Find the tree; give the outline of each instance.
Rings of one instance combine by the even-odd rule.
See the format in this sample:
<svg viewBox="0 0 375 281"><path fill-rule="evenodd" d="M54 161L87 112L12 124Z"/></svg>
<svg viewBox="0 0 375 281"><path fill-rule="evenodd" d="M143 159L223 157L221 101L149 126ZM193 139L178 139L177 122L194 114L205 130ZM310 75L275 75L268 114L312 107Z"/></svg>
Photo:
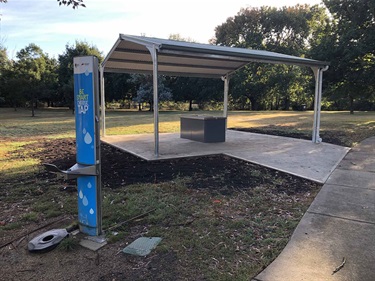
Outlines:
<svg viewBox="0 0 375 281"><path fill-rule="evenodd" d="M58 91L58 76L57 72L58 68L58 63L56 59L52 58L47 58L46 61L45 71L42 73L41 82L41 89L40 93L39 100L47 103L47 106L54 106L55 103L61 101L59 100Z"/></svg>
<svg viewBox="0 0 375 281"><path fill-rule="evenodd" d="M374 92L375 84L373 74L375 71L375 1L348 0L323 0L331 15L333 20L325 26L326 35L316 41L312 48L311 52L320 59L324 60L331 61L330 71L326 75L329 85L329 91L331 95L331 99L335 101L346 99L351 113L354 113L355 102L363 103L369 101L373 104L369 106L374 108L375 96Z"/></svg>
<svg viewBox="0 0 375 281"><path fill-rule="evenodd" d="M222 99L223 89L223 83L220 79L188 77L170 77L168 86L173 90L173 97L174 101L179 102L189 102L189 111L193 110L192 106L194 101L201 105L207 102Z"/></svg>
<svg viewBox="0 0 375 281"><path fill-rule="evenodd" d="M215 28L216 37L215 44L223 45L264 50L298 56L305 56L310 46L309 41L317 26L316 21L324 14L324 9L317 6L297 5L293 7L274 8L268 7L242 9L235 17L228 18L226 22ZM303 69L291 66L258 64L254 63L236 73L234 86L232 96L234 101L237 101L243 109L248 102L253 110L282 108L287 110L293 103L308 99L307 95L301 100L298 95L304 95L303 87L308 87L310 80L300 79L306 76Z"/></svg>
<svg viewBox="0 0 375 281"><path fill-rule="evenodd" d="M200 104L214 100L218 98L220 91L218 91L218 84L221 91L220 95L222 98L222 82L217 79L213 79L190 77L170 77L167 82L167 85L172 89L173 93L173 97L174 101L179 102L189 102L189 111L193 110L192 106L194 101ZM195 42L191 37L185 38L178 34L171 34L168 39L189 42Z"/></svg>
<svg viewBox="0 0 375 281"><path fill-rule="evenodd" d="M145 102L149 103L151 112L153 109L153 80L152 75L132 74L129 80L130 83L134 83L137 87L137 94L134 99L138 104ZM165 80L165 76L158 76L158 97L159 101L171 100L172 96L172 93L170 89L164 85Z"/></svg>
<svg viewBox="0 0 375 281"><path fill-rule="evenodd" d="M59 94L59 98L63 103L67 105L74 111L74 87L73 64L73 58L77 56L86 56L90 55L98 57L99 63L104 59L101 52L94 46L82 41L76 41L75 45L71 45L67 44L66 48L64 53L58 57L59 64L58 71Z"/></svg>
<svg viewBox="0 0 375 281"><path fill-rule="evenodd" d="M5 85L7 81L6 76L7 78L7 73L11 67L11 62L8 58L7 52L6 48L1 45L3 44L0 44L0 105L6 102L5 95Z"/></svg>
<svg viewBox="0 0 375 281"><path fill-rule="evenodd" d="M106 73L105 78L105 96L107 100L113 100L120 101L118 100L126 101L124 100L130 101L134 99L136 95L137 88L135 84L131 83L131 75L126 73Z"/></svg>
<svg viewBox="0 0 375 281"><path fill-rule="evenodd" d="M59 2L60 7L61 5L65 5L67 6L72 5L72 8L75 9L81 6L82 7L86 7L84 3L83 4L83 0L57 0L57 2Z"/></svg>
<svg viewBox="0 0 375 281"><path fill-rule="evenodd" d="M46 97L52 92L55 87L54 83L56 83L56 61L48 57L48 55L44 53L40 47L32 43L18 52L16 56L18 60L14 63L13 72L13 78L18 82L13 90L18 97L24 98L24 101L28 101L31 107L32 116L36 115L34 110L37 105L38 98L43 96Z"/></svg>
<svg viewBox="0 0 375 281"><path fill-rule="evenodd" d="M83 0L57 0L57 2L59 2L60 7L61 5L65 5L67 6L72 5L72 8L75 9L79 7L79 6L84 7L86 7L84 3L83 4ZM6 3L9 1L5 0L0 0L0 3Z"/></svg>

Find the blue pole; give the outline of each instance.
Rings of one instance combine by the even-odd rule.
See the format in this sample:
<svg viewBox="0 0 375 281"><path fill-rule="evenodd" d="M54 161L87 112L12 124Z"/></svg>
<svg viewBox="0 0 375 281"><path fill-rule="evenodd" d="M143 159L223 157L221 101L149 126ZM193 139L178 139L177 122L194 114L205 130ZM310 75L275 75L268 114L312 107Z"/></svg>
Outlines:
<svg viewBox="0 0 375 281"><path fill-rule="evenodd" d="M79 165L96 166L96 175L79 176L77 179L78 195L78 218L81 232L94 236L101 234L101 188L100 165L100 144L99 111L98 62L97 58L92 56L74 57L74 95L75 111L76 133L76 160Z"/></svg>

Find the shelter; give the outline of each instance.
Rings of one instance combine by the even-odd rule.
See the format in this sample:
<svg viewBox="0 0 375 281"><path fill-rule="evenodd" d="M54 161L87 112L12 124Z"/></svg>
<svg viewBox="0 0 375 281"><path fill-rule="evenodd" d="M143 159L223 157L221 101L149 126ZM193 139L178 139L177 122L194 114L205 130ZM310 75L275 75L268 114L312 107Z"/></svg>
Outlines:
<svg viewBox="0 0 375 281"><path fill-rule="evenodd" d="M302 66L311 68L315 77L315 90L314 113L312 140L315 143L320 143L321 139L319 135L320 125L320 114L322 90L322 80L323 72L328 69L329 63L315 60L266 51L186 42L139 36L126 35L120 34L118 39L104 60L100 68L101 86L101 100L103 105L105 100L104 77L104 72L131 73L144 73L153 75L154 126L154 153L156 157L159 155L159 127L158 92L158 75L185 76L212 78L222 78L224 82L224 103L223 116L227 117L229 81L231 75L238 70L250 63L255 62L277 64L284 64ZM105 135L105 110L102 110L102 134Z"/></svg>

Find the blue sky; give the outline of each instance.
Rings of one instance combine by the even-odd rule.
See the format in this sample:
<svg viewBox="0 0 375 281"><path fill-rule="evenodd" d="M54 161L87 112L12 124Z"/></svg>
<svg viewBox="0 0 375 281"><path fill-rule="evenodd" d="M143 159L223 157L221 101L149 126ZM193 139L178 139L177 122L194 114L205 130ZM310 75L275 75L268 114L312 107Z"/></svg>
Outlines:
<svg viewBox="0 0 375 281"><path fill-rule="evenodd" d="M59 7L56 0L10 0L5 4L0 2L1 26L0 42L7 48L9 57L14 58L19 50L25 47L30 43L35 43L51 56L56 57L64 52L66 44L73 45L77 39L97 46L104 56L108 53L120 34L141 35L163 38L168 38L170 34L179 34L183 37L189 37L197 42L206 43L214 36L214 29L228 18L237 14L242 7L257 7L265 5L281 7L307 3L312 4L319 4L321 0L211 0L135 0L131 1L123 0L83 0L87 7L74 10L69 7Z"/></svg>

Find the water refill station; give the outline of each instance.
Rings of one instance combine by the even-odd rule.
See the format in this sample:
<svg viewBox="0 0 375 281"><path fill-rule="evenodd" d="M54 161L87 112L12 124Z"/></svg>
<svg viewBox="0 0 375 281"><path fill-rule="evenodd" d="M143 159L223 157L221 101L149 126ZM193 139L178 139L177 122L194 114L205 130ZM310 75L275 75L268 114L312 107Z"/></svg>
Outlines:
<svg viewBox="0 0 375 281"><path fill-rule="evenodd" d="M78 201L78 219L80 231L90 236L99 236L102 231L101 190L101 170L100 151L99 94L98 63L97 57L91 56L84 56L80 57L75 57L73 61L74 65L74 95L75 113L76 135L76 159L77 163L66 171L61 170L53 164L44 164L47 170L54 173L62 175L66 179L77 179Z"/></svg>

